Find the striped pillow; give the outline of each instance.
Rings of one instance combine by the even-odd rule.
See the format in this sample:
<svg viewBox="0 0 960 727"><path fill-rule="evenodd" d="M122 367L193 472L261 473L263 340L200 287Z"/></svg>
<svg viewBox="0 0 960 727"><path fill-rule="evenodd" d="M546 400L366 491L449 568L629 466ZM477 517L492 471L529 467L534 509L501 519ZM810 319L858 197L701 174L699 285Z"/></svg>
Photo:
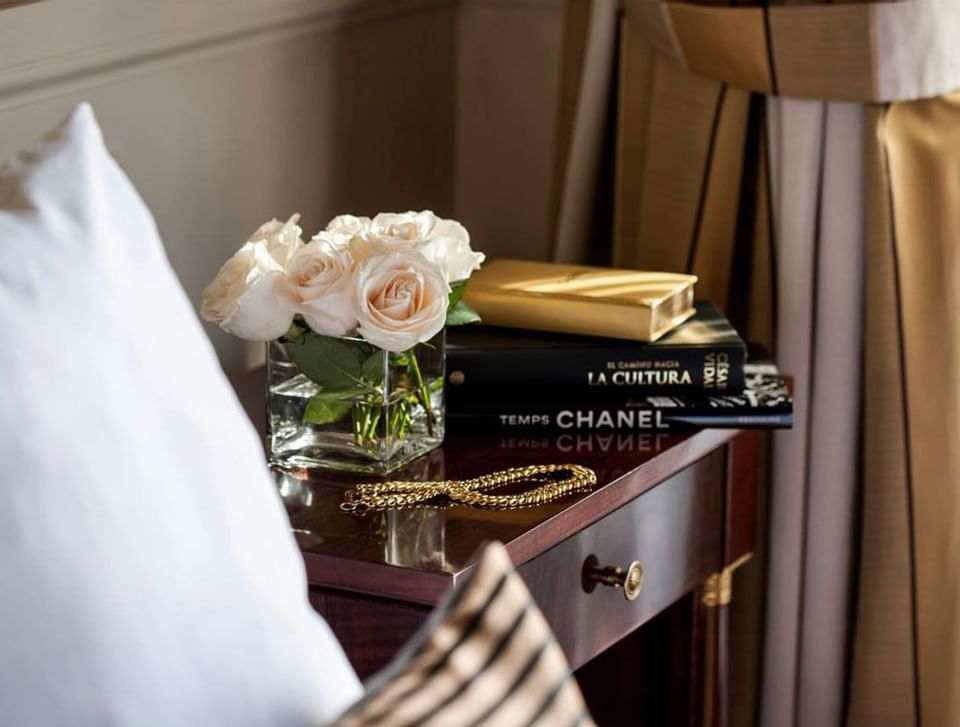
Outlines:
<svg viewBox="0 0 960 727"><path fill-rule="evenodd" d="M499 543L489 544L466 584L455 590L389 665L368 683L365 697L334 722L335 727L401 727L464 727L472 725L515 727L591 727L593 723L568 664L549 627L519 575L514 570L505 548Z"/></svg>

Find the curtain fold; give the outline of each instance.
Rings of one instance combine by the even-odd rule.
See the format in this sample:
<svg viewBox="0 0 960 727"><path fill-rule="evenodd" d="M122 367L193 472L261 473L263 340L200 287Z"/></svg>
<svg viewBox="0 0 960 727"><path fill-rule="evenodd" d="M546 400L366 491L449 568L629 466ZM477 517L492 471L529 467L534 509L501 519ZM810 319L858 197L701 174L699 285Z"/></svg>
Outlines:
<svg viewBox="0 0 960 727"><path fill-rule="evenodd" d="M863 240L862 141L863 108L855 104L771 98L769 105L774 228L778 254L779 306L776 347L778 365L795 377L796 427L775 436L774 464L768 528L770 533L765 650L761 723L769 725L838 725L843 715L847 661L846 640L854 548L853 525L858 482Z"/></svg>
<svg viewBox="0 0 960 727"><path fill-rule="evenodd" d="M960 80L960 4L939 0L769 6L625 0L619 38L613 255L617 265L696 273L699 295L719 302L747 337L772 345L781 368L795 377L796 428L775 437L769 498L763 655L756 715L741 703L737 723L781 727L960 725L960 501L960 206L960 94L947 94ZM590 203L571 206L570 197L589 196L597 181L568 155L558 169L565 195L558 202L558 234L570 224L564 208L588 220ZM617 43L594 33L590 58L615 57ZM568 0L580 9L567 23L584 22L583 6L610 0ZM582 73L565 74L564 83L577 89L591 81ZM759 614L754 603L733 623L742 627ZM570 138L598 132L578 127L571 123Z"/></svg>
<svg viewBox="0 0 960 727"><path fill-rule="evenodd" d="M567 19L564 42L566 65L560 99L557 161L561 168L570 168L572 173L554 175L553 216L550 229L554 231L552 248L554 259L561 262L575 262L591 256L589 247L594 241L591 232L596 229L597 191L604 188L600 181L607 124L615 62L614 51L618 29L617 6L615 0L591 0L591 2L574 4Z"/></svg>
<svg viewBox="0 0 960 727"><path fill-rule="evenodd" d="M877 129L882 152L886 158L894 282L897 302L901 380L903 439L890 445L903 447L905 459L911 574L913 656L918 721L925 725L960 725L960 529L960 378L960 213L954 201L960 199L960 93L921 101L893 104L884 111Z"/></svg>
<svg viewBox="0 0 960 727"><path fill-rule="evenodd" d="M863 479L859 575L861 596L856 604L856 629L852 647L849 720L850 725L897 725L919 727L919 700L916 640L914 626L914 600L911 520L909 502L903 360L895 250L892 236L889 173L881 139L885 109L874 106L866 109L865 129L866 255L865 315Z"/></svg>
<svg viewBox="0 0 960 727"><path fill-rule="evenodd" d="M864 238L863 199L863 106L832 101L826 105L821 173L815 279L815 308L811 341L811 370L808 427L808 473L803 527L806 537L801 574L802 618L800 622L800 653L797 692L804 697L798 708L798 725L822 725L841 722L845 702L846 650L855 549L854 527L859 478L863 285Z"/></svg>

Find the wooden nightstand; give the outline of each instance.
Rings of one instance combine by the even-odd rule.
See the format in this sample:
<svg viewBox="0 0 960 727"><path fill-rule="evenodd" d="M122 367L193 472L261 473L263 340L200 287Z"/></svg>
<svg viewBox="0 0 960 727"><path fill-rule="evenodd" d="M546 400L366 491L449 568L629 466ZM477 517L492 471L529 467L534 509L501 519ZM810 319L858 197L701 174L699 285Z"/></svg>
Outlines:
<svg viewBox="0 0 960 727"><path fill-rule="evenodd" d="M345 474L316 472L305 478L278 473L278 482L306 564L312 604L325 616L362 678L382 667L426 618L434 604L471 569L470 558L486 540L502 541L554 630L579 679L598 724L724 725L727 711L727 608L730 572L752 549L758 434L711 429L688 435L632 433L492 436L474 432L448 431L444 447L392 476L396 479L466 478L505 467L541 463L578 463L595 469L600 484L591 492L532 509L493 511L458 507L381 512L357 516L340 511L343 489L363 480ZM254 422L263 423L262 372L234 382ZM634 600L627 600L623 589L590 580L607 566L607 581L626 576L634 560L642 567L642 586Z"/></svg>

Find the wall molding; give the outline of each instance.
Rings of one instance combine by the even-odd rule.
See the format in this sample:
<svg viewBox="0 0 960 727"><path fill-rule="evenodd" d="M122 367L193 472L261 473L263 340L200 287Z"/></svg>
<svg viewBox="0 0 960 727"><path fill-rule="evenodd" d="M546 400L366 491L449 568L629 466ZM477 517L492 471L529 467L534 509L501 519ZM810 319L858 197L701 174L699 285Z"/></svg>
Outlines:
<svg viewBox="0 0 960 727"><path fill-rule="evenodd" d="M565 8L565 0L461 0L462 4L470 8L483 9L514 10L529 10L534 9L555 12L563 12Z"/></svg>
<svg viewBox="0 0 960 727"><path fill-rule="evenodd" d="M49 41L44 45L24 43L12 53L5 53L6 67L0 66L0 110L21 106L169 66L199 61L263 44L274 43L344 27L380 22L425 12L450 9L456 4L453 0L260 0L210 0L179 2L168 0L156 7L172 9L173 18L164 17L162 23L146 12L118 17L108 40L90 34L65 52ZM39 5L4 11L3 21L17 20L25 27L33 23L67 22L70 18L58 17L75 11L70 4L45 3ZM16 29L7 27L0 35L0 46L4 45L6 35L14 36ZM123 4L129 0L110 0Z"/></svg>

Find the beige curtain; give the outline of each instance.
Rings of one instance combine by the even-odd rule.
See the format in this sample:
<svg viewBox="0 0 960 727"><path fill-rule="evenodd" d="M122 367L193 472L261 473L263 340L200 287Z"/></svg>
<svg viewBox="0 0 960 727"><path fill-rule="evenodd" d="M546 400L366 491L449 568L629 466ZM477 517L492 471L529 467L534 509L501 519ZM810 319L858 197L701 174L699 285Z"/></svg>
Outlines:
<svg viewBox="0 0 960 727"><path fill-rule="evenodd" d="M738 722L773 727L853 725L960 726L960 353L960 93L960 4L952 0L783 4L627 1L619 17L613 0L569 0L555 206L557 258L586 257L603 167L597 163L609 95L595 86L617 77L613 261L619 265L692 272L700 276L699 294L722 303L743 332L771 346L782 369L796 376L797 426L774 439L767 520L765 618L751 631L751 610L741 611L733 643L759 655L756 711L741 693ZM748 676L749 658L737 674Z"/></svg>

